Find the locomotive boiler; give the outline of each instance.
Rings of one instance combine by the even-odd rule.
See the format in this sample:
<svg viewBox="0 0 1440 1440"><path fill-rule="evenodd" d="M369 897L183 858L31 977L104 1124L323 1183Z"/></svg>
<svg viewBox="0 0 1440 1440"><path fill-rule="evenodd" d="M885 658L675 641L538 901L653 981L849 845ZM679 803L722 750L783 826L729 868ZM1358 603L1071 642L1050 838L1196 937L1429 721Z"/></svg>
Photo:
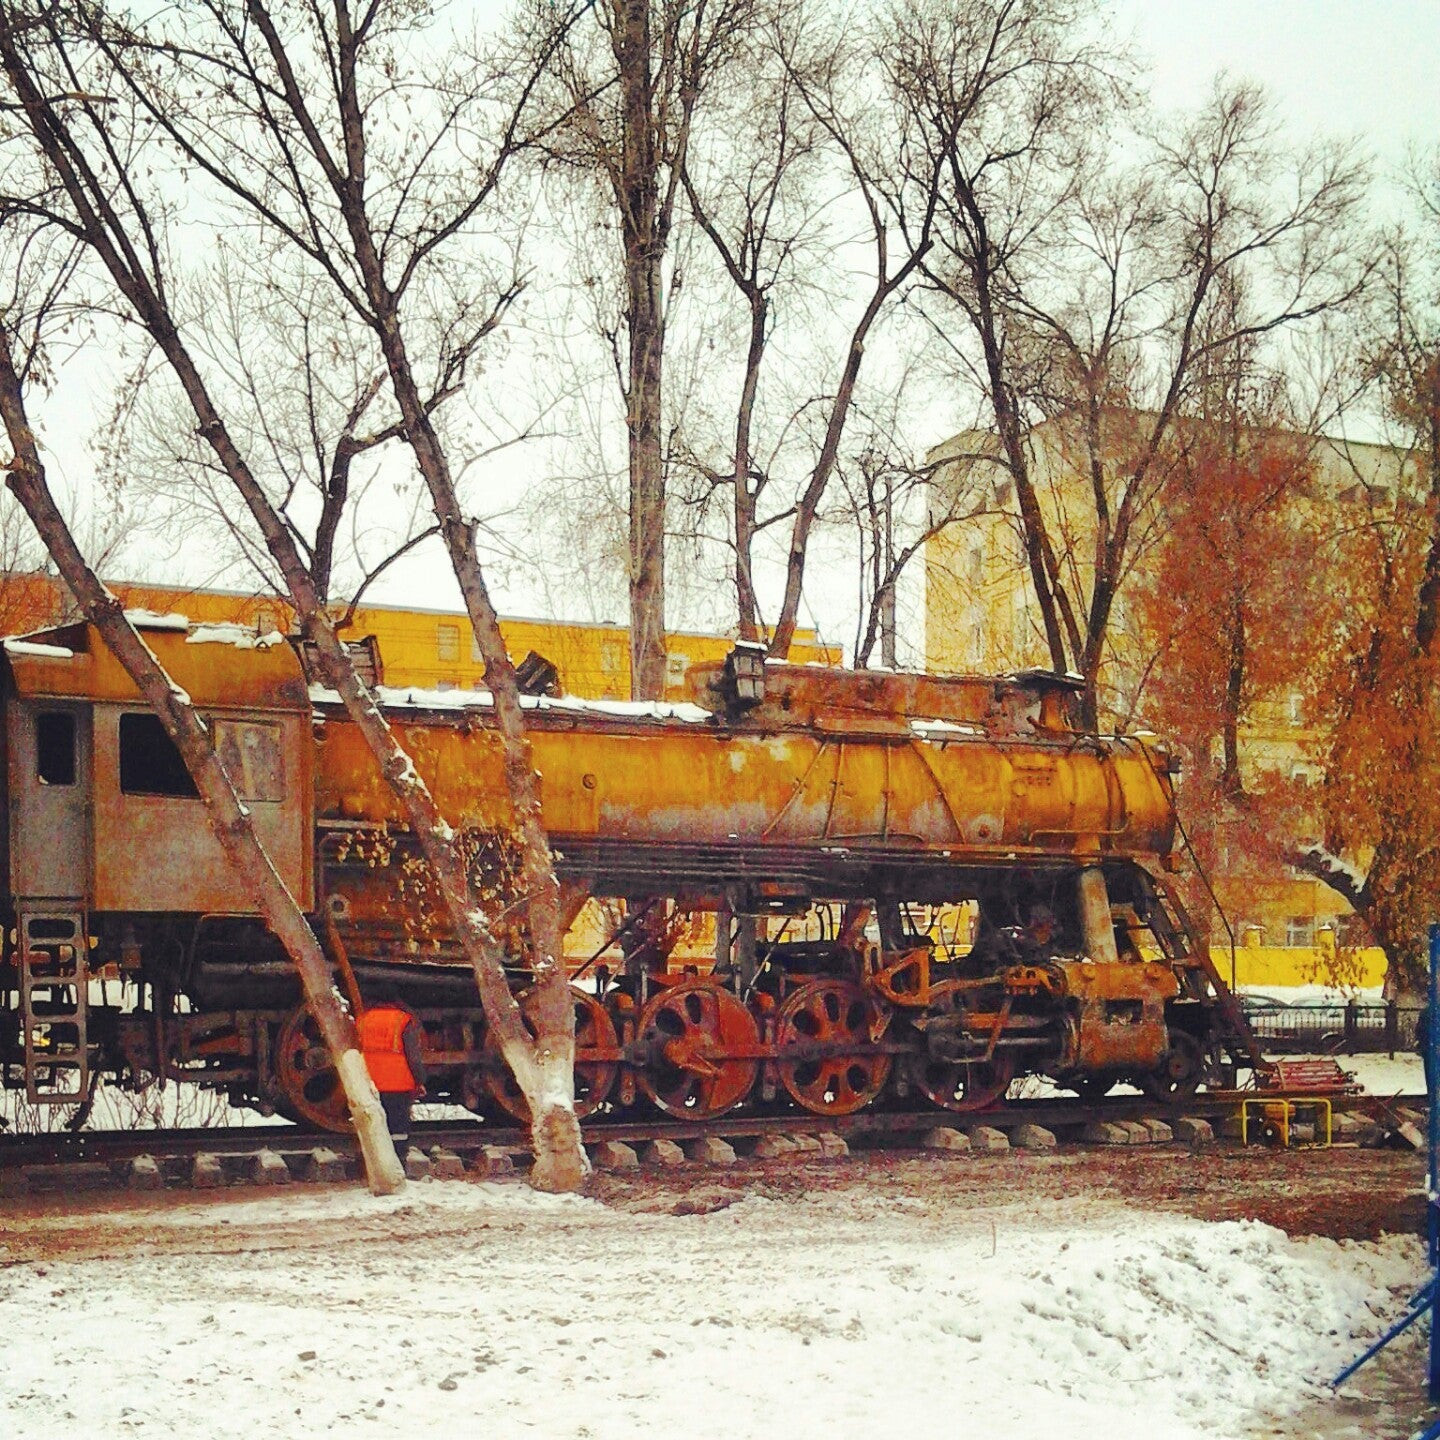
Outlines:
<svg viewBox="0 0 1440 1440"><path fill-rule="evenodd" d="M690 704L631 704L531 695L527 720L568 921L577 1031L576 1102L583 1115L635 1106L701 1122L737 1107L795 1106L827 1116L898 1103L978 1110L1002 1097L1017 1074L1042 1074L1085 1095L1131 1080L1164 1097L1222 1080L1257 1059L1242 1019L1166 884L1175 831L1171 759L1158 741L1082 734L1070 681L1041 672L999 679L857 672L775 663L743 643L721 664L693 672ZM134 1086L157 1077L219 1090L234 1102L332 1129L346 1125L343 1098L288 961L230 875L178 753L91 626L76 624L4 643L1 837L6 943L0 974L0 1072L35 1104L82 1104L103 1075ZM357 1007L381 993L403 997L423 1023L430 1095L507 1123L526 1114L487 1031L472 979L397 803L336 697L308 681L301 654L281 637L139 616L153 650L208 721L218 752L276 866L333 958L338 982ZM477 889L512 946L523 1004L524 898L515 875L500 749L486 694L381 689L382 704L465 849Z"/></svg>

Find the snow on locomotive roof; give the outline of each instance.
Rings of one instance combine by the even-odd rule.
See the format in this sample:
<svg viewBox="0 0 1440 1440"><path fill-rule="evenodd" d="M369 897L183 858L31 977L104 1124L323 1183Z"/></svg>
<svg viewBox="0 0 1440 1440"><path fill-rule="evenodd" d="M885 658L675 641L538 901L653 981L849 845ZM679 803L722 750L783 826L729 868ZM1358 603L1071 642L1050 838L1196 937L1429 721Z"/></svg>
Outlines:
<svg viewBox="0 0 1440 1440"><path fill-rule="evenodd" d="M984 736L986 732L983 726L942 719L912 718L909 726L915 734L924 738L933 735L959 734Z"/></svg>
<svg viewBox="0 0 1440 1440"><path fill-rule="evenodd" d="M142 608L125 610L125 616L136 629L183 632L190 629L190 621L187 616L175 612L161 613Z"/></svg>
<svg viewBox="0 0 1440 1440"><path fill-rule="evenodd" d="M528 711L595 714L621 719L677 720L686 723L707 723L713 718L710 711L688 702L599 700L576 697L521 696L522 707ZM489 690L436 689L379 686L374 693L384 709L417 709L443 711L492 708L493 698ZM311 685L308 689L312 703L342 705L338 692L320 685Z"/></svg>
<svg viewBox="0 0 1440 1440"><path fill-rule="evenodd" d="M66 647L17 638L4 638L3 644L7 653L32 657L70 659L74 658L74 651Z"/></svg>
<svg viewBox="0 0 1440 1440"><path fill-rule="evenodd" d="M267 649L286 643L285 638L279 631L273 630L265 634L257 634L253 629L234 622L215 622L211 623L196 624L187 636L186 644L227 644L240 649Z"/></svg>

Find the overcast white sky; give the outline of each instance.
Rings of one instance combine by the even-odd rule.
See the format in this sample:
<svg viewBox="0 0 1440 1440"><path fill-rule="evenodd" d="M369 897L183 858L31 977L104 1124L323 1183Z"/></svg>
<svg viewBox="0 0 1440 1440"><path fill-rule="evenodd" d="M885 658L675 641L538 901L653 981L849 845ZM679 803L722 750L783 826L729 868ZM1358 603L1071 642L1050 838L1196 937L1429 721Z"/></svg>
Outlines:
<svg viewBox="0 0 1440 1440"><path fill-rule="evenodd" d="M1374 156L1378 173L1393 173L1403 165L1408 147L1432 145L1440 138L1440 0L1110 0L1114 25L1121 34L1130 33L1151 64L1152 98L1161 109L1188 109L1203 100L1219 71L1259 81L1272 97L1279 117L1294 138L1324 134L1354 139ZM819 565L806 584L811 603L801 622L820 620L827 639L844 643L850 640L854 621L836 612L852 610L839 596L852 588L849 574L824 575ZM441 568L418 561L396 580L391 593L405 603L452 604L451 585ZM902 617L902 650L918 660L920 566L909 578L909 623ZM534 613L544 603L519 589L501 600L511 612Z"/></svg>
<svg viewBox="0 0 1440 1440"><path fill-rule="evenodd" d="M1435 0L1111 0L1118 28L1130 31L1153 62L1153 96L1161 106L1189 107L1203 96L1217 70L1262 82L1297 135L1318 132L1357 137L1386 165L1402 164L1407 144L1433 144L1440 135L1440 4Z"/></svg>

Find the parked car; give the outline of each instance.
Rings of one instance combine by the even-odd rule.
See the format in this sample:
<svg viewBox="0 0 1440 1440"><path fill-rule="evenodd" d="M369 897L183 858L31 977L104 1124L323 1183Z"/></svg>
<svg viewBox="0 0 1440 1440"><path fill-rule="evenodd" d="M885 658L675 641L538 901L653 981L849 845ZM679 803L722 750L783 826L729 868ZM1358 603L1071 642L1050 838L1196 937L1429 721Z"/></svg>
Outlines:
<svg viewBox="0 0 1440 1440"><path fill-rule="evenodd" d="M1258 1039L1285 1037L1289 1033L1285 1025L1285 1013L1289 1008L1286 1002L1274 996L1253 992L1238 992L1237 998L1252 1031Z"/></svg>

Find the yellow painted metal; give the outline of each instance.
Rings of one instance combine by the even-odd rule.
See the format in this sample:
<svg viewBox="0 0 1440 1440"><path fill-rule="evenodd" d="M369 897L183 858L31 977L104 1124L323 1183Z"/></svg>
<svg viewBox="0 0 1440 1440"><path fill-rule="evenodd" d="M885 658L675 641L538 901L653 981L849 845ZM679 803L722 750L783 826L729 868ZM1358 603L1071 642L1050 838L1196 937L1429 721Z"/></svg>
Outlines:
<svg viewBox="0 0 1440 1440"><path fill-rule="evenodd" d="M348 639L372 636L378 641L385 681L390 685L465 690L483 685L483 666L470 633L468 618L460 612L401 606L367 605L357 609L343 635ZM623 626L507 617L500 624L508 652L517 662L532 648L557 664L565 693L596 699L625 699L630 695L629 634ZM128 606L163 613L179 613L198 623L238 623L258 633L294 629L293 609L274 596L112 581L110 589ZM7 629L17 633L53 623L67 603L52 577L30 575L0 578ZM684 698L690 668L720 661L735 642L723 635L677 631L667 634L666 697ZM840 648L823 644L814 631L801 628L792 643L791 658L801 664L839 665Z"/></svg>
<svg viewBox="0 0 1440 1440"><path fill-rule="evenodd" d="M309 711L309 697L299 661L291 646L282 640L264 647L226 643L245 637L213 628L188 634L184 628L151 628L141 624L142 636L168 673L198 707L216 706L251 711ZM67 698L140 703L139 691L92 627L81 622L28 637L34 643L6 646L15 692L23 698Z"/></svg>
<svg viewBox="0 0 1440 1440"><path fill-rule="evenodd" d="M1322 1116L1324 1123L1324 1142L1317 1139L1305 1148L1329 1148L1333 1142L1333 1116L1331 1099L1318 1097L1294 1097L1283 1100L1252 1097L1242 1100L1240 1110L1242 1145L1248 1144L1250 1110L1256 1109L1263 1119L1277 1125L1282 1147L1290 1148L1291 1125L1299 1107L1314 1107L1317 1123Z"/></svg>
<svg viewBox="0 0 1440 1440"><path fill-rule="evenodd" d="M1157 857L1169 852L1174 831L1169 782L1139 746L1123 740L1074 745L1071 738L991 739L981 734L818 734L810 729L776 731L576 710L532 711L530 729L536 767L542 777L544 823L555 839L719 846L889 847L957 860L1122 855ZM510 818L498 742L484 706L447 710L391 709L400 737L452 823L487 830L504 829ZM396 826L402 815L358 734L338 710L328 707L317 756L316 804L318 816Z"/></svg>

